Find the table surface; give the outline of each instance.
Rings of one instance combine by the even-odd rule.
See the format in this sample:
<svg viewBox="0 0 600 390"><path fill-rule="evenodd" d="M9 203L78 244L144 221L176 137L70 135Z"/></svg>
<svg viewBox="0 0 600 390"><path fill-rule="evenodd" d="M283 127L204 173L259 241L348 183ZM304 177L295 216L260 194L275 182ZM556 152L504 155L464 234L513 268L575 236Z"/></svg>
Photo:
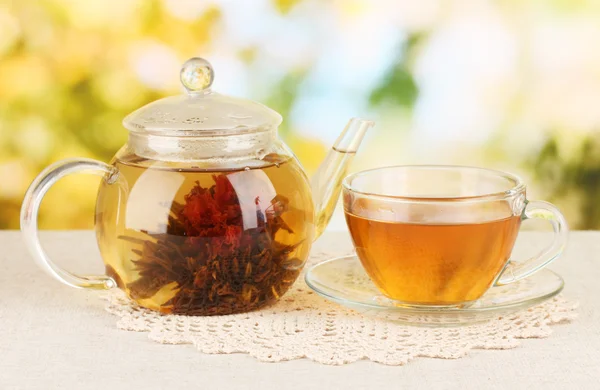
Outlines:
<svg viewBox="0 0 600 390"><path fill-rule="evenodd" d="M246 355L204 355L188 345L161 345L149 340L146 333L125 332L116 328L116 318L104 311L103 303L95 293L67 287L53 280L37 267L26 251L19 232L1 231L0 239L0 389L40 388L47 389L123 388L158 389L187 387L208 389L217 388L297 389L318 388L415 388L419 389L456 388L462 389L481 388L539 388L600 389L600 232L572 232L566 254L550 267L562 275L566 281L565 296L580 302L579 318L571 324L556 325L550 339L524 339L520 348L500 351L474 350L464 358L453 360L419 358L404 366L386 366L368 361L363 361L343 366L325 366L306 360L277 363L262 363ZM103 269L93 233L89 231L42 232L42 241L49 254L69 270L99 273ZM349 245L347 232L326 233L314 246ZM547 234L523 232L518 240L536 241L541 246L551 238Z"/></svg>

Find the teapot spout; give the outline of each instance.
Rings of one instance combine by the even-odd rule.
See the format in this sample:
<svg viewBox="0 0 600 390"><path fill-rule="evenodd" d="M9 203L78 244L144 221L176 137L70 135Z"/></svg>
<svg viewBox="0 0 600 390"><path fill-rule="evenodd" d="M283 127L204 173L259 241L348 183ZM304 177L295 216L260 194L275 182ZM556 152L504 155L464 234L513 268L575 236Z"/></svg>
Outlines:
<svg viewBox="0 0 600 390"><path fill-rule="evenodd" d="M367 130L373 126L374 122L358 118L352 118L348 123L340 135L313 177L311 183L313 198L315 206L315 219L316 231L315 240L322 234L330 220L340 194L342 181L346 175L349 164L353 159L364 136Z"/></svg>

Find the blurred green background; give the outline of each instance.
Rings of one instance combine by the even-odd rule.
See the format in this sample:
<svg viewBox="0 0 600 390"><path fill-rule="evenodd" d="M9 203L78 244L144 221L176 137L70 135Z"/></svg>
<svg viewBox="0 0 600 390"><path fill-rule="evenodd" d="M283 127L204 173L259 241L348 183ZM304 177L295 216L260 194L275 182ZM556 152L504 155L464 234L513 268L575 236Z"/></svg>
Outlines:
<svg viewBox="0 0 600 390"><path fill-rule="evenodd" d="M181 92L178 77L179 67L188 57L201 56L212 62L216 75L214 87L218 92L259 100L283 114L282 136L309 171L313 172L349 116L361 116L377 120L377 127L369 134L351 170L358 170L382 165L416 163L467 164L498 168L519 174L528 181L530 197L555 201L576 229L600 228L600 134L600 1L563 0L531 1L363 1L257 0L251 1L119 0L0 0L0 228L18 228L19 207L27 186L46 165L66 157L88 157L108 161L128 138L120 122L126 114L153 100ZM40 214L40 228L64 229L92 228L97 180L83 176L65 179L48 193Z"/></svg>

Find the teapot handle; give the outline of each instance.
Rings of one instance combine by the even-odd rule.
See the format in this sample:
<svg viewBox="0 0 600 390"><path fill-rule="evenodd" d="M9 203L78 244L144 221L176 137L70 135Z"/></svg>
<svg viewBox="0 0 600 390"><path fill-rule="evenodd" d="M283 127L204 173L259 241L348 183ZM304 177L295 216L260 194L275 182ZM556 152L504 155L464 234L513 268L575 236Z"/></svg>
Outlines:
<svg viewBox="0 0 600 390"><path fill-rule="evenodd" d="M41 268L58 280L67 285L80 288L101 289L109 289L115 287L116 283L111 277L104 275L77 275L63 269L50 260L40 243L38 232L38 212L42 199L51 186L55 184L58 180L70 174L77 173L86 173L101 176L109 184L117 183L119 172L117 168L99 161L80 158L82 159L68 159L56 162L48 167L38 175L28 189L25 196L21 209L20 224L24 239L31 254Z"/></svg>

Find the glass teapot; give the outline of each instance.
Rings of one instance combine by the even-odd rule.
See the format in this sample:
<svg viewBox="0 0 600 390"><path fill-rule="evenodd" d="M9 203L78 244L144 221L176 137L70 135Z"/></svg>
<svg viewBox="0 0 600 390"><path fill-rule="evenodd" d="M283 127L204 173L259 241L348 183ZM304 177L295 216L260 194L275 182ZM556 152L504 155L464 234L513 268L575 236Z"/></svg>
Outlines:
<svg viewBox="0 0 600 390"><path fill-rule="evenodd" d="M41 267L61 282L74 287L96 289L120 288L141 306L165 313L196 315L229 314L257 309L279 299L296 280L307 259L312 242L321 234L328 223L340 193L342 179L366 131L374 124L369 120L351 119L310 183L296 158L278 137L277 129L282 120L278 113L256 102L221 95L211 90L214 74L211 65L204 59L192 58L183 65L179 76L187 93L155 101L128 115L122 123L129 131L128 143L119 150L110 164L88 159L72 159L60 161L48 167L34 181L26 193L21 212L21 229L30 252ZM37 226L38 209L45 193L58 179L73 173L89 173L103 176L97 199L95 221L97 240L106 269L106 275L77 275L61 268L51 261L40 245Z"/></svg>

